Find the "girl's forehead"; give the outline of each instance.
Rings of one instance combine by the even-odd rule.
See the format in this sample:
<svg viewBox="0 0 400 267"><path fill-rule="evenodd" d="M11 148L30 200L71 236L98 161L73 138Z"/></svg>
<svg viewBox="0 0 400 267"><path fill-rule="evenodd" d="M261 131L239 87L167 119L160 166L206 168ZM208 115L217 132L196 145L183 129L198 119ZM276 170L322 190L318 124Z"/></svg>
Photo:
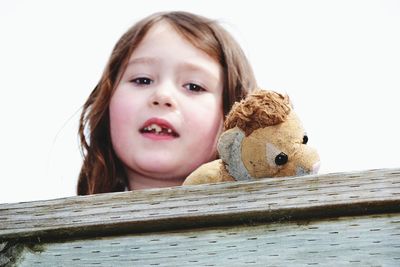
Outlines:
<svg viewBox="0 0 400 267"><path fill-rule="evenodd" d="M187 41L183 36L183 35L178 32L174 26L173 26L168 22L164 20L158 22L151 26L141 41L139 45L139 47L142 43L151 42L155 42L159 44L157 45L162 45L161 41L170 40L168 41L173 41L177 39L185 39L185 41Z"/></svg>
<svg viewBox="0 0 400 267"><path fill-rule="evenodd" d="M143 47L153 47L155 48L165 46L169 46L173 47L173 45L179 44L182 46L196 50L201 54L206 54L211 57L219 61L210 51L211 49L209 42L203 39L208 39L193 33L187 33L188 29L180 29L179 23L170 22L166 20L161 20L152 25L143 38L136 49L135 48L134 53L138 50L143 49Z"/></svg>
<svg viewBox="0 0 400 267"><path fill-rule="evenodd" d="M168 21L160 21L153 25L130 56L130 62L140 58L152 59L161 57L165 59L169 59L172 61L181 59L186 61L195 62L199 64L205 63L210 64L212 61L212 65L217 64L220 68L219 62L212 57L207 53L194 45L171 25Z"/></svg>
<svg viewBox="0 0 400 267"><path fill-rule="evenodd" d="M176 43L182 38L174 28L168 23L162 21L158 22L151 27L140 42L136 48L133 52L133 54L141 53L142 51L151 50L158 49L156 48L163 49L167 45Z"/></svg>
<svg viewBox="0 0 400 267"><path fill-rule="evenodd" d="M178 34L177 30L169 22L165 20L161 20L152 25L149 29L145 36L145 38L149 36L162 34L163 33L169 33L174 32L172 33Z"/></svg>

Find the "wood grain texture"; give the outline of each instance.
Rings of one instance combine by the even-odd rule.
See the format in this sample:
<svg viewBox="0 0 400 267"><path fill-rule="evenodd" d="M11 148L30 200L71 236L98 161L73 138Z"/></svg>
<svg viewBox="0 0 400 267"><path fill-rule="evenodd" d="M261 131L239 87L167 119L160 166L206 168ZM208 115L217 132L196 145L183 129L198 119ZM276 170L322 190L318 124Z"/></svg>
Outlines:
<svg viewBox="0 0 400 267"><path fill-rule="evenodd" d="M272 223L251 226L247 225L213 228L184 230L172 232L148 233L132 235L116 236L50 243L35 247L24 248L17 262L17 266L177 266L319 266L400 266L400 214L382 214L378 215L353 216L330 219L325 219L299 224L294 222Z"/></svg>
<svg viewBox="0 0 400 267"><path fill-rule="evenodd" d="M284 221L301 219L310 220L326 216L354 215L400 211L400 169L382 169L368 171L267 179L251 182L241 182L147 190L142 191L115 193L41 201L0 205L0 242L16 239L21 240L47 240L63 238L75 238L116 234L124 234L198 227L231 225L251 222Z"/></svg>

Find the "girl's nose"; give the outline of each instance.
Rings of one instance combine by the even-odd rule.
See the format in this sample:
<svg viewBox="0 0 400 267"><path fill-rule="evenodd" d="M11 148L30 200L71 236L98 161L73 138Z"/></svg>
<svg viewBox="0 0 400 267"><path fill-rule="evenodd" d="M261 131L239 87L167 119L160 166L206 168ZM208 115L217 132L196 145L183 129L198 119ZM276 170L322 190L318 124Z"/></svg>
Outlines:
<svg viewBox="0 0 400 267"><path fill-rule="evenodd" d="M153 93L150 99L150 105L154 107L165 108L175 108L176 106L176 102L173 96L172 90L171 89L163 88L159 88Z"/></svg>
<svg viewBox="0 0 400 267"><path fill-rule="evenodd" d="M172 107L172 104L169 102L172 102L167 100L163 101L160 101L162 102L155 100L151 103L155 106L159 106L157 105L163 106L163 105L167 107Z"/></svg>

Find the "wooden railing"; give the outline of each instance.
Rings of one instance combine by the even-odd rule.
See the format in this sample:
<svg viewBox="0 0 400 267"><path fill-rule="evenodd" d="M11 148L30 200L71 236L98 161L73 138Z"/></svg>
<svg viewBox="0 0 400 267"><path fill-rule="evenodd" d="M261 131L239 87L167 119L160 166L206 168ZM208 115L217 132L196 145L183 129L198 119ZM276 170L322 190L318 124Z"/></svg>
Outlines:
<svg viewBox="0 0 400 267"><path fill-rule="evenodd" d="M381 169L367 171L266 179L253 182L240 182L116 193L12 204L0 204L0 266L306 266L400 266L400 169Z"/></svg>

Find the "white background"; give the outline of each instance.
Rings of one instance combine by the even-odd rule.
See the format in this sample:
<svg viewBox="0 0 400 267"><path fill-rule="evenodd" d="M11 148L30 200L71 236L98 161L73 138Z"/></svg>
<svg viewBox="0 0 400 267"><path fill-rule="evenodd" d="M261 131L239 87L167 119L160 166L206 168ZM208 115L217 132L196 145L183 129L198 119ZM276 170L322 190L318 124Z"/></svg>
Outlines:
<svg viewBox="0 0 400 267"><path fill-rule="evenodd" d="M99 79L112 49L117 40L134 22L156 11L173 10L187 10L219 20L239 41L253 65L258 82L262 87L288 93L307 130L311 145L318 149L322 160L320 173L400 167L400 129L398 125L400 110L398 95L400 87L400 1L351 1L184 1L113 1L85 0L46 1L0 0L0 203L56 198L75 195L75 186L81 162L76 131L81 106Z"/></svg>

